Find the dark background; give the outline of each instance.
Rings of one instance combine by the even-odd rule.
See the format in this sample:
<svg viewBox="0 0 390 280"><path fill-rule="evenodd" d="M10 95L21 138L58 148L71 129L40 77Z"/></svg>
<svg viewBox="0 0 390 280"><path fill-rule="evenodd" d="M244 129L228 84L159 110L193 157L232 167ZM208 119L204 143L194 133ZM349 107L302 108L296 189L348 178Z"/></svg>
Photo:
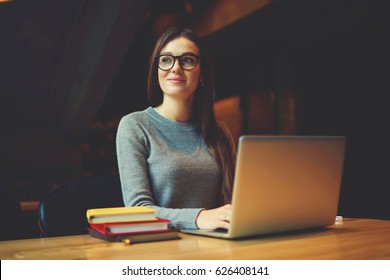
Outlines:
<svg viewBox="0 0 390 280"><path fill-rule="evenodd" d="M115 143L116 126L121 116L147 106L146 93L147 63L155 38L168 26L178 23L187 25L202 34L210 47L215 67L218 101L237 96L242 100L251 94L276 93L277 98L286 92L286 84L294 99L293 129L287 134L315 135L345 135L347 139L346 165L341 194L339 213L345 216L390 219L390 205L388 201L389 117L387 102L389 93L389 3L383 0L231 1L239 6L232 8L223 1L85 1L15 0L7 3L0 3L0 106L1 118L0 187L17 200L28 202L36 202L51 189L70 179L94 174L116 174ZM23 207L22 218L27 238L36 235L36 208ZM273 119L262 118L263 123L272 122L272 130L259 130L257 134L286 134L279 124L282 112L277 112ZM244 116L241 133L251 133L248 124L256 122L241 104ZM248 8L252 12L243 14L244 8ZM236 14L234 22L228 19ZM258 109L264 111L264 104Z"/></svg>

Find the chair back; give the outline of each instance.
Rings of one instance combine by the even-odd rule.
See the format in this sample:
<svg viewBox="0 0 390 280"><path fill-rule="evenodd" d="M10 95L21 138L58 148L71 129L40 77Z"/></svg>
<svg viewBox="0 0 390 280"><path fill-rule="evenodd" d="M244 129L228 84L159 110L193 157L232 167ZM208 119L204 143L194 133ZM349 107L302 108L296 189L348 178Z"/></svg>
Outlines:
<svg viewBox="0 0 390 280"><path fill-rule="evenodd" d="M92 208L115 207L123 206L122 194L119 176L90 176L80 178L64 183L50 191L41 199L38 210L40 231L43 237L47 237L84 234L88 233L88 223L86 215L86 210Z"/></svg>

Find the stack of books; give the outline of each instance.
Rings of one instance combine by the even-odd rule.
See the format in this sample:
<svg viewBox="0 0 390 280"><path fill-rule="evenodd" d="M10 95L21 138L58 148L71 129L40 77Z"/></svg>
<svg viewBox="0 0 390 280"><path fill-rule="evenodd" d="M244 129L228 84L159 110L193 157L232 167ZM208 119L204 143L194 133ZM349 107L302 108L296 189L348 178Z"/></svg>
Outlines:
<svg viewBox="0 0 390 280"><path fill-rule="evenodd" d="M178 234L169 227L170 220L158 217L156 217L156 210L143 206L134 206L132 207L122 207L100 208L88 209L86 214L89 224L89 234L93 237L109 241L120 241L126 243L133 243L177 239L179 238Z"/></svg>

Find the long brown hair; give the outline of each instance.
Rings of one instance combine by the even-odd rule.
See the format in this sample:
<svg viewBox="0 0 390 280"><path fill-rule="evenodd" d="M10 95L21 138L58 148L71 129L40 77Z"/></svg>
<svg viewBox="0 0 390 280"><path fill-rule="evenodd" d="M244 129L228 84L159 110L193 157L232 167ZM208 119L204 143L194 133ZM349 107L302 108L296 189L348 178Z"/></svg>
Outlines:
<svg viewBox="0 0 390 280"><path fill-rule="evenodd" d="M155 58L161 51L166 44L176 38L181 37L187 38L191 41L199 48L200 52L201 77L202 85L198 86L197 91L194 96L193 111L193 120L200 124L202 134L205 142L216 161L222 173L222 196L224 203L231 203L231 198L234 178L235 156L233 151L235 151L234 143L228 137L222 128L219 126L215 117L213 107L215 99L215 86L213 74L213 70L209 53L203 41L191 29L176 27L171 27L164 32L157 40L154 50L151 55L149 64L148 89L148 97L150 106L154 107L160 105L163 100L163 93L158 83L158 69Z"/></svg>

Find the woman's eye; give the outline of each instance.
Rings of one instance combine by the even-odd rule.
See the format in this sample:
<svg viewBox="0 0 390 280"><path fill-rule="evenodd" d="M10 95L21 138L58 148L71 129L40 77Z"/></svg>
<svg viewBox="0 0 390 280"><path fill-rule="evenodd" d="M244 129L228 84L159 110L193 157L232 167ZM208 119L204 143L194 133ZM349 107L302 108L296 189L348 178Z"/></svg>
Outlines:
<svg viewBox="0 0 390 280"><path fill-rule="evenodd" d="M185 63L190 64L194 64L196 59L194 57L190 56L185 56L187 57L182 57L182 62Z"/></svg>
<svg viewBox="0 0 390 280"><path fill-rule="evenodd" d="M172 62L172 58L167 56L168 57L161 57L161 58L160 62L163 63L171 63Z"/></svg>

